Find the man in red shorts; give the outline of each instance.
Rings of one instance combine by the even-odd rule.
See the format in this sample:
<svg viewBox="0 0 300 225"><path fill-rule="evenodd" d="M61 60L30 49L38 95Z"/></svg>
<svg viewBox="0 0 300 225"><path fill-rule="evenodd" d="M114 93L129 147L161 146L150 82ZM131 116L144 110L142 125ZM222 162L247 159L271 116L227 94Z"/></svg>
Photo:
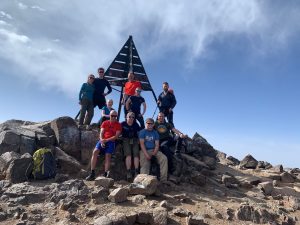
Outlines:
<svg viewBox="0 0 300 225"><path fill-rule="evenodd" d="M109 172L110 166L111 156L115 149L115 141L119 136L121 133L122 129L121 125L117 120L117 113L114 109L110 113L110 120L104 121L101 126L100 135L100 139L97 143L94 150L93 151L91 161L91 172L89 176L85 179L90 181L95 179L95 169L97 161L97 158L99 154L99 151L104 151L105 153L105 171L104 175L105 177L109 177Z"/></svg>

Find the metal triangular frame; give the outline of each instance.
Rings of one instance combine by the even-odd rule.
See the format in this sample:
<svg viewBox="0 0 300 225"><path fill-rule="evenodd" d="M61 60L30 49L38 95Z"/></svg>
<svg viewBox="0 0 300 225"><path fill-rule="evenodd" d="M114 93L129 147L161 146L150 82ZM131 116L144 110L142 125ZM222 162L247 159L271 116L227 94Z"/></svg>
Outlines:
<svg viewBox="0 0 300 225"><path fill-rule="evenodd" d="M113 86L120 86L121 88L120 99L118 109L118 121L120 117L121 107L121 102L123 93L123 89L127 79L129 71L134 72L135 76L135 80L141 81L143 91L151 91L153 95L156 103L157 102L157 98L153 90L145 70L136 48L131 35L130 35L128 39L119 52L111 64L108 68L105 73L105 77L109 82Z"/></svg>

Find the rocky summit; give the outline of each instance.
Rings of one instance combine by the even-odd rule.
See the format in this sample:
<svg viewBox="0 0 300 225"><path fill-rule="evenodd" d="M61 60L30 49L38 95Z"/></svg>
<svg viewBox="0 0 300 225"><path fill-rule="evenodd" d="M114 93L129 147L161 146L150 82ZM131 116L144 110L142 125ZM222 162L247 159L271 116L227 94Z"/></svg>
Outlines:
<svg viewBox="0 0 300 225"><path fill-rule="evenodd" d="M99 135L99 131L96 125L78 127L76 121L69 117L61 117L51 121L38 123L18 120L10 120L0 124L0 224L28 225L39 224L93 224L97 225L134 224L155 224L160 225L183 224L189 225L216 224L230 224L234 225L249 224L291 225L300 224L300 168L285 169L282 165L272 165L265 161L259 161L249 154L243 159L237 159L213 148L206 139L197 133L192 138L188 138L182 151L181 157L174 156L174 170L166 183L160 183L156 178L154 169L151 175L140 174L130 182L126 181L126 172L121 140L118 140L117 147L112 159L112 165L110 178L98 176L103 174L103 156L99 155L95 181L84 181L88 173L91 154ZM38 148L48 147L56 158L57 172L55 178L46 180L35 180L31 178L32 155Z"/></svg>

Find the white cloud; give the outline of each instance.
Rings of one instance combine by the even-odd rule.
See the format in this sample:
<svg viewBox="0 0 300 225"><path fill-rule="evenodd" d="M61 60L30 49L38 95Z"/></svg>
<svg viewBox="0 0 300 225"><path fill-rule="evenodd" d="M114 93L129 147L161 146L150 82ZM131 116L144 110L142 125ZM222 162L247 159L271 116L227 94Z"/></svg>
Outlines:
<svg viewBox="0 0 300 225"><path fill-rule="evenodd" d="M13 18L10 14L9 14L3 11L0 11L0 18L14 19Z"/></svg>
<svg viewBox="0 0 300 225"><path fill-rule="evenodd" d="M20 9L25 8L24 4L11 5L9 12L14 14L14 23L10 29L0 29L0 60L4 59L9 61L8 67L14 68L19 67L34 80L38 80L45 88L54 87L69 94L77 93L79 85L85 80L87 74L95 71L98 66L109 64L131 33L137 46L144 62L156 57L163 57L166 52L176 50L183 53L183 63L190 62L199 57L205 57L209 44L225 35L241 35L249 36L249 41L253 37L260 42L259 51L266 52L271 49L286 45L293 33L299 31L299 9L292 9L287 6L277 19L279 7L272 10L272 4L255 0L241 1L233 0L229 1L192 1L188 0L183 2L178 0L170 1L155 0L150 2L133 1L128 8L128 1L123 0L117 1L92 1L87 4L79 0L74 0L71 5L67 0L39 2L40 6L33 5L31 1L25 2L33 9L48 12L42 15L27 10L20 13ZM0 18L12 19L11 15L0 10ZM287 17L290 21L288 27L285 22ZM288 17L288 12L293 11L292 15ZM15 76L24 76L16 73ZM256 51L255 45L252 50Z"/></svg>
<svg viewBox="0 0 300 225"><path fill-rule="evenodd" d="M20 43L27 43L31 40L26 36L24 35L20 35L16 33L9 31L5 29L0 29L0 41L1 39L5 42L13 44Z"/></svg>
<svg viewBox="0 0 300 225"><path fill-rule="evenodd" d="M35 9L41 11L47 11L39 6L35 5L30 7L33 9Z"/></svg>
<svg viewBox="0 0 300 225"><path fill-rule="evenodd" d="M7 25L7 22L6 22L2 20L0 20L0 25Z"/></svg>
<svg viewBox="0 0 300 225"><path fill-rule="evenodd" d="M20 2L18 4L19 8L24 10L28 8L28 6Z"/></svg>

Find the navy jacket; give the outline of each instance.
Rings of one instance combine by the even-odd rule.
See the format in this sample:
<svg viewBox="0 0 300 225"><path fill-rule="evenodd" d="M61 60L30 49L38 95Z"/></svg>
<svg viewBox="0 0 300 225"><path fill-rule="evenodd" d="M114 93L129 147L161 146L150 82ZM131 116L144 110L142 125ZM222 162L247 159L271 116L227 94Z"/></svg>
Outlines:
<svg viewBox="0 0 300 225"><path fill-rule="evenodd" d="M175 106L177 102L175 97L174 94L173 94L169 92L168 91L166 95L163 91L159 96L158 98L160 101L159 108L162 108L167 109L172 108L172 110Z"/></svg>

